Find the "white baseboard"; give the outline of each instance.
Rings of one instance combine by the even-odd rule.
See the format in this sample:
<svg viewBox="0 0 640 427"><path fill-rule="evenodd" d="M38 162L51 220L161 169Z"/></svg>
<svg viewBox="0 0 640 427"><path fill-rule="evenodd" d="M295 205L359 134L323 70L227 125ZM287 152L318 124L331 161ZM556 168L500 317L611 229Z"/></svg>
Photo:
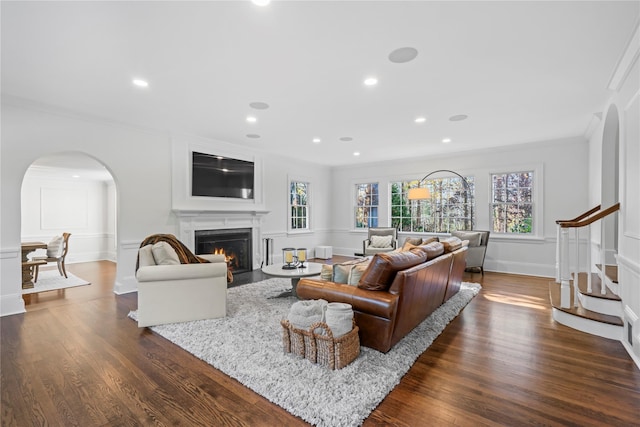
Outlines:
<svg viewBox="0 0 640 427"><path fill-rule="evenodd" d="M17 314L25 313L26 311L23 298L21 293L19 294L0 295L0 317Z"/></svg>
<svg viewBox="0 0 640 427"><path fill-rule="evenodd" d="M138 283L135 276L129 276L120 280L116 280L113 292L117 295L121 295L134 292L137 292L138 288Z"/></svg>

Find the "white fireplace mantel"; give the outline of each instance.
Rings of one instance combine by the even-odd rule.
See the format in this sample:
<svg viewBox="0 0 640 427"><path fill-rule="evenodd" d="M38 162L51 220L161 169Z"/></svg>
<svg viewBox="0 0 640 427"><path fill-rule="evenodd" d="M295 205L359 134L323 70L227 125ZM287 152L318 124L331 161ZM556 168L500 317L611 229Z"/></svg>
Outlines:
<svg viewBox="0 0 640 427"><path fill-rule="evenodd" d="M269 211L259 210L219 210L173 210L178 219L179 227L179 239L195 253L195 231L204 230L232 229L241 228L252 228L252 259L253 269L259 269L262 262L261 243L262 235L261 231L262 217L270 212Z"/></svg>

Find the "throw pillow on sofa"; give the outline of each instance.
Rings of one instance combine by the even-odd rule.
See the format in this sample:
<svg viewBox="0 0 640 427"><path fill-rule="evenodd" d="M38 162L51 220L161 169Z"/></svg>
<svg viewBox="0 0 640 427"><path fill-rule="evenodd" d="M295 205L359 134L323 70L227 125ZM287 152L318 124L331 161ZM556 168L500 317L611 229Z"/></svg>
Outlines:
<svg viewBox="0 0 640 427"><path fill-rule="evenodd" d="M453 236L448 238L442 239L440 239L440 243L442 243L444 247L444 253L447 253L452 252L461 248L462 246L462 241L457 237L453 237Z"/></svg>
<svg viewBox="0 0 640 427"><path fill-rule="evenodd" d="M354 268L359 267L363 267L363 265L365 269L369 262L369 258L362 258L344 262L339 264L334 264L332 270L332 277L331 281L336 283L347 284L352 284L351 276ZM358 279L361 274L359 272Z"/></svg>

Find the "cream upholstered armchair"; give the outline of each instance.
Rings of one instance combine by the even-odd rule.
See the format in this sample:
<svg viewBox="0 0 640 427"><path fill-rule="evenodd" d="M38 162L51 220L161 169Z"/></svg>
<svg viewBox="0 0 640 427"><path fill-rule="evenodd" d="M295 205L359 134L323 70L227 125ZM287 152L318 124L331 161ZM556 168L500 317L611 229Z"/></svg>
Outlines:
<svg viewBox="0 0 640 427"><path fill-rule="evenodd" d="M140 247L138 255L138 269L136 273L138 284L138 326L142 327L170 323L222 317L226 316L227 276L227 266L224 255L198 255L209 263L181 263L174 249L167 242L158 242Z"/></svg>
<svg viewBox="0 0 640 427"><path fill-rule="evenodd" d="M363 241L363 253L365 256L369 255L373 255L377 253L387 252L395 250L397 247L397 229L392 227L375 227L368 229L368 238Z"/></svg>
<svg viewBox="0 0 640 427"><path fill-rule="evenodd" d="M470 231L455 231L451 232L451 235L457 237L461 240L468 240L469 242L466 260L466 271L477 272L484 274L484 270L483 266L489 239L490 231L476 230L472 230Z"/></svg>

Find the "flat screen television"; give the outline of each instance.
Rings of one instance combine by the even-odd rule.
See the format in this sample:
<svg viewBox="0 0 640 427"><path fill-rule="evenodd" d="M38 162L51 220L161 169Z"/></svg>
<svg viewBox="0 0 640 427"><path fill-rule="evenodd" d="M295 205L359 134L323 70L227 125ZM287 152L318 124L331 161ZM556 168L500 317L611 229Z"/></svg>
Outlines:
<svg viewBox="0 0 640 427"><path fill-rule="evenodd" d="M195 152L192 152L192 196L219 197L245 199L254 199L254 163L249 161L234 159L222 156Z"/></svg>

